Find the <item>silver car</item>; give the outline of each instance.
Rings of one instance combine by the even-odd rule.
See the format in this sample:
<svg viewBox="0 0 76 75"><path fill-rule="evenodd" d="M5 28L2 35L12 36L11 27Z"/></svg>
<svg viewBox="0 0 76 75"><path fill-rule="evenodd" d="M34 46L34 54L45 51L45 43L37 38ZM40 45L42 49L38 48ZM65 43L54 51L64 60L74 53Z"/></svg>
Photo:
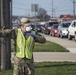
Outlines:
<svg viewBox="0 0 76 75"><path fill-rule="evenodd" d="M57 36L63 38L64 37L68 37L68 27L70 26L71 22L61 22L58 27L58 32Z"/></svg>

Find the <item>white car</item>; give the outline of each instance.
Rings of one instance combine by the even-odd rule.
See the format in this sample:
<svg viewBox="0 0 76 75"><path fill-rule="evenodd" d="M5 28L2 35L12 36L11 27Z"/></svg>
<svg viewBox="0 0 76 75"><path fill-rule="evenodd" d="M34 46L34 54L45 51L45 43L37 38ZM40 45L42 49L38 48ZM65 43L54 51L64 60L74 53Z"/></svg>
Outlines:
<svg viewBox="0 0 76 75"><path fill-rule="evenodd" d="M64 37L68 37L68 27L70 26L71 22L61 22L58 27L58 32L57 36L63 38Z"/></svg>
<svg viewBox="0 0 76 75"><path fill-rule="evenodd" d="M73 20L71 24L68 29L68 39L71 40L72 40L73 37L76 41L76 20Z"/></svg>

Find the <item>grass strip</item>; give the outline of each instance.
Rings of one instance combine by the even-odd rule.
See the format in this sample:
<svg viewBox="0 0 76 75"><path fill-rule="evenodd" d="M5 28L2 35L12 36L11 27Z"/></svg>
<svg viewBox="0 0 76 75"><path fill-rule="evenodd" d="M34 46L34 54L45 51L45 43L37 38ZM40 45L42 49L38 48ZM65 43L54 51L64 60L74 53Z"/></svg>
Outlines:
<svg viewBox="0 0 76 75"><path fill-rule="evenodd" d="M53 42L47 41L45 44L35 43L35 46L33 51L36 52L69 52L67 49L60 45Z"/></svg>
<svg viewBox="0 0 76 75"><path fill-rule="evenodd" d="M68 62L64 61L66 62L39 62L35 63L35 75L76 75L76 62ZM12 69L10 70L4 71L0 71L0 75L14 75L11 73L13 73Z"/></svg>

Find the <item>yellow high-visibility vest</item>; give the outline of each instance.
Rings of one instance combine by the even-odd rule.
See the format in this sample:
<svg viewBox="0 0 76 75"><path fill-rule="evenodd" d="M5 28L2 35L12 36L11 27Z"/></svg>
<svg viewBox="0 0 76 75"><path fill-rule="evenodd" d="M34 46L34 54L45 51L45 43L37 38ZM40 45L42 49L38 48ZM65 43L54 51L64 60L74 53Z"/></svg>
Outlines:
<svg viewBox="0 0 76 75"><path fill-rule="evenodd" d="M34 40L32 36L29 36L26 40L25 37L22 32L21 29L18 29L17 37L16 42L16 56L20 58L24 58L25 57L29 59L32 59L32 55L33 51L32 51L34 47Z"/></svg>

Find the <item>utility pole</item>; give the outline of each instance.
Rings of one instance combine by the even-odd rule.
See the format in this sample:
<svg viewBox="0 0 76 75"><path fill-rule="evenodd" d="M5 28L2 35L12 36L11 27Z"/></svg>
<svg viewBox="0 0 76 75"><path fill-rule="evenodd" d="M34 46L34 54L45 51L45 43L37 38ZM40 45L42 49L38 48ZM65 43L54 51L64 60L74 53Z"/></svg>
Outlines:
<svg viewBox="0 0 76 75"><path fill-rule="evenodd" d="M73 0L73 19L75 19L75 0Z"/></svg>
<svg viewBox="0 0 76 75"><path fill-rule="evenodd" d="M53 0L52 1L52 20L53 18Z"/></svg>
<svg viewBox="0 0 76 75"><path fill-rule="evenodd" d="M1 28L1 0L0 1L0 30Z"/></svg>
<svg viewBox="0 0 76 75"><path fill-rule="evenodd" d="M35 29L35 33L36 31L36 14L38 11L38 4L32 4L31 7L31 11L34 12L34 17Z"/></svg>
<svg viewBox="0 0 76 75"><path fill-rule="evenodd" d="M5 63L6 63L5 61L6 61L5 58L7 56L5 55L6 52L5 49L4 49L5 48L5 45L1 44L1 69L3 69L4 68L5 69ZM4 10L5 10L5 6L4 6L4 0L1 0L1 26L4 26L5 24L4 23L5 23L5 19L4 16L5 16L5 11ZM1 41L3 40L6 40L2 38ZM4 48L2 48L3 46ZM5 63L4 62L5 62Z"/></svg>
<svg viewBox="0 0 76 75"><path fill-rule="evenodd" d="M56 15L55 11L55 7L54 10L54 18L56 17L55 13Z"/></svg>
<svg viewBox="0 0 76 75"><path fill-rule="evenodd" d="M10 23L9 27L12 28L12 0L10 0Z"/></svg>
<svg viewBox="0 0 76 75"><path fill-rule="evenodd" d="M1 0L0 1L0 30L1 28ZM1 44L0 45L0 67L1 65ZM1 39L0 41L1 42Z"/></svg>
<svg viewBox="0 0 76 75"><path fill-rule="evenodd" d="M7 38L2 38L1 41L2 41L1 48L1 70L7 70L11 68L11 59L10 61L11 57L11 41L9 37L5 37ZM11 0L1 0L1 27L5 26L7 28L5 29L10 29L11 25L10 26L11 22L11 18L10 20L11 16L10 13L11 15L10 11L11 7L10 9L10 3L13 1Z"/></svg>

